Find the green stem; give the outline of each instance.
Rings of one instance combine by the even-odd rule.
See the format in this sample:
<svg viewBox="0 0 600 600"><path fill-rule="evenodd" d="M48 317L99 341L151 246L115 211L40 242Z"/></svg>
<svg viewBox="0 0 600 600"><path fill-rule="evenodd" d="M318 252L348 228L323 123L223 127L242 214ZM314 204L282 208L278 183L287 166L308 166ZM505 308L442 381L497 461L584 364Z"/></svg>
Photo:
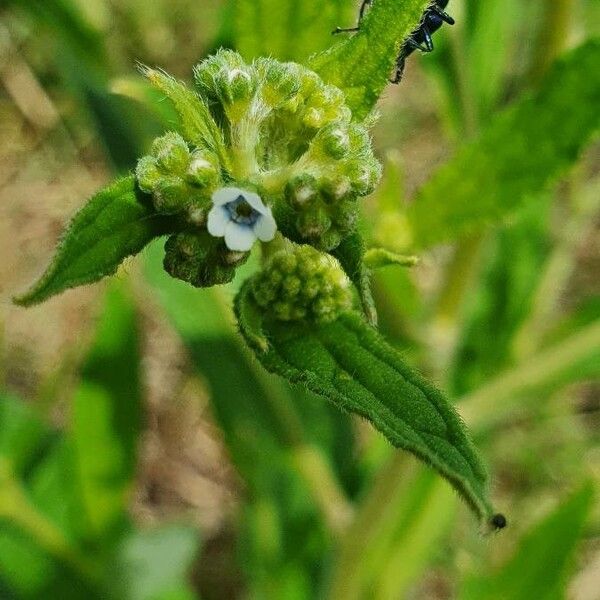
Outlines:
<svg viewBox="0 0 600 600"><path fill-rule="evenodd" d="M466 422L479 429L487 428L505 417L521 403L522 395L544 385L548 385L559 379L583 360L600 353L600 319L562 341L544 350L522 364L502 374L474 392L460 399L460 410Z"/></svg>
<svg viewBox="0 0 600 600"><path fill-rule="evenodd" d="M575 0L547 0L543 2L544 9L542 17L539 23L538 38L527 80L537 83L545 74L552 63L565 48L572 21L573 10L575 5Z"/></svg>
<svg viewBox="0 0 600 600"><path fill-rule="evenodd" d="M72 568L83 577L88 580L94 580L97 575L95 567L74 547L59 528L38 511L36 507L31 503L25 491L15 478L9 463L4 459L0 457L0 518L5 518L10 520L22 530L27 533L50 555Z"/></svg>
<svg viewBox="0 0 600 600"><path fill-rule="evenodd" d="M447 373L455 353L463 305L467 292L471 287L473 279L479 260L480 251L483 240L483 235L475 235L460 241L455 250L449 266L445 274L443 285L438 297L434 316L431 321L430 338L430 346L434 360L434 366L439 373Z"/></svg>
<svg viewBox="0 0 600 600"><path fill-rule="evenodd" d="M352 520L354 512L353 506L347 499L332 471L331 466L325 454L317 447L311 444L298 444L292 450L292 459L295 466L307 484L316 503L319 507L330 530L335 533L340 533L346 530Z"/></svg>
<svg viewBox="0 0 600 600"><path fill-rule="evenodd" d="M328 595L329 600L357 600L363 597L365 554L367 550L384 532L389 522L390 514L397 511L398 502L406 484L406 470L408 461L405 454L396 451L384 467L379 471L367 497L363 501L352 524L347 531L341 543Z"/></svg>
<svg viewBox="0 0 600 600"><path fill-rule="evenodd" d="M561 227L560 237L545 265L536 291L533 297L531 312L516 334L513 341L513 356L518 364L536 351L543 336L552 322L560 304L560 300L576 267L576 253L582 242L594 228L594 217L600 205L600 181L579 195L576 189L569 194L573 198L571 215ZM576 186L576 181L572 180L571 185Z"/></svg>

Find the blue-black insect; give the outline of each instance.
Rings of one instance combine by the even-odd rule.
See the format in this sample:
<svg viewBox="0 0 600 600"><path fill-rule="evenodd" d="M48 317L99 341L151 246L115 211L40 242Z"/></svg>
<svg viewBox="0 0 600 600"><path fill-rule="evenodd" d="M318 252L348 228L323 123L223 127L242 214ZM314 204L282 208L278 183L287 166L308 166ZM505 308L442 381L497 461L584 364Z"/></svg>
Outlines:
<svg viewBox="0 0 600 600"><path fill-rule="evenodd" d="M444 11L450 0L434 0L431 4L424 12L420 23L417 27L402 44L396 62L395 72L393 77L390 82L396 84L401 81L404 71L406 59L416 50L424 52L431 52L434 48L432 36L445 23L452 25L455 23L454 19ZM351 28L336 28L333 33L335 34L343 32L354 32L360 30L360 24L367 7L371 4L373 0L363 0L359 12L358 26Z"/></svg>

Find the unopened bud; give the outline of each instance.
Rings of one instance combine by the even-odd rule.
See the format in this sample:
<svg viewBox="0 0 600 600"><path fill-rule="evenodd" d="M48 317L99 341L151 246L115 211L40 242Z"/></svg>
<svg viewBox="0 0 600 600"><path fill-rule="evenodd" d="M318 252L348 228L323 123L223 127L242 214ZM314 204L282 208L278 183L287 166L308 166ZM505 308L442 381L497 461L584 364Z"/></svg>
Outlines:
<svg viewBox="0 0 600 600"><path fill-rule="evenodd" d="M291 252L283 250L271 257L264 269L253 280L253 294L258 305L277 320L288 321L306 319L322 322L333 321L341 312L351 308L352 300L349 281L337 263L309 246L299 246ZM273 282L272 272L278 271L281 276L277 283ZM293 263L294 269L289 269ZM289 260L290 255L294 261Z"/></svg>

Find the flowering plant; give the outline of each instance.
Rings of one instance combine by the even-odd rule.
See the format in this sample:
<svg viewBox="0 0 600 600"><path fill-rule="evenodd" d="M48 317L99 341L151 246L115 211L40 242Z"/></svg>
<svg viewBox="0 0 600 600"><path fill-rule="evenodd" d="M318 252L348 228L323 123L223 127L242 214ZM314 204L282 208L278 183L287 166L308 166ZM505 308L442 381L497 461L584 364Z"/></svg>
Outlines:
<svg viewBox="0 0 600 600"><path fill-rule="evenodd" d="M366 249L357 228L360 198L372 193L380 179L382 169L374 154L368 130L373 121L372 108L387 79L397 41L410 31L428 2L415 0L390 31L384 28L386 12L393 3L382 1L372 7L359 34L312 60L310 67L263 57L247 64L238 53L222 49L195 67L193 88L158 70L143 68L144 76L171 101L179 116L178 126L155 140L149 154L139 159L135 171L95 195L72 221L48 270L31 290L15 300L23 306L39 302L70 287L95 281L114 272L126 257L140 252L153 239L166 235L164 267L169 274L199 288L229 283L255 247L261 246L262 267L242 285L234 303L240 332L265 368L372 422L395 446L410 451L449 480L481 519L497 524L487 494L487 473L456 412L441 392L413 370L376 330L377 317L369 285L370 268L405 261L387 250ZM362 67L341 73L340 56L359 62ZM375 53L367 53L367 40L379 39Z"/></svg>

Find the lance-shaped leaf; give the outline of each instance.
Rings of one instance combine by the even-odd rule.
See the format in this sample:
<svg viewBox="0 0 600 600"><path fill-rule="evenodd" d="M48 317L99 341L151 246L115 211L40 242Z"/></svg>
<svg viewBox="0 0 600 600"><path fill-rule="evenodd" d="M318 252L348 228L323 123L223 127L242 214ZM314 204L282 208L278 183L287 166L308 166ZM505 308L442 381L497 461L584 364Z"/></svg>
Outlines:
<svg viewBox="0 0 600 600"><path fill-rule="evenodd" d="M113 274L124 259L141 251L151 240L168 232L175 227L172 219L156 214L147 196L140 191L132 175L117 181L92 197L84 207L75 215L58 246L54 259L46 271L30 290L14 299L15 303L26 306L38 303L69 288L98 281L104 277Z"/></svg>
<svg viewBox="0 0 600 600"><path fill-rule="evenodd" d="M571 166L600 128L600 68L600 39L595 39L572 51L555 65L539 91L526 97L493 119L489 126L476 141L466 146L423 187L406 212L416 246L422 247L453 239L472 232L491 222L497 222L522 206L527 199L543 191Z"/></svg>
<svg viewBox="0 0 600 600"><path fill-rule="evenodd" d="M429 0L377 0L366 13L358 32L340 41L329 50L314 57L311 62L311 66L324 80L337 86L345 92L347 101L356 119L362 119L371 111L389 80L401 45L411 32L419 23Z"/></svg>
<svg viewBox="0 0 600 600"><path fill-rule="evenodd" d="M278 322L268 319L261 313L252 296L250 283L246 283L236 298L236 310L241 332L265 368L326 398L345 411L357 414L369 420L394 446L409 451L434 468L449 481L481 519L490 519L492 510L487 494L487 474L459 417L442 393L405 363L400 354L355 312L342 313L334 322L319 325L302 322Z"/></svg>

